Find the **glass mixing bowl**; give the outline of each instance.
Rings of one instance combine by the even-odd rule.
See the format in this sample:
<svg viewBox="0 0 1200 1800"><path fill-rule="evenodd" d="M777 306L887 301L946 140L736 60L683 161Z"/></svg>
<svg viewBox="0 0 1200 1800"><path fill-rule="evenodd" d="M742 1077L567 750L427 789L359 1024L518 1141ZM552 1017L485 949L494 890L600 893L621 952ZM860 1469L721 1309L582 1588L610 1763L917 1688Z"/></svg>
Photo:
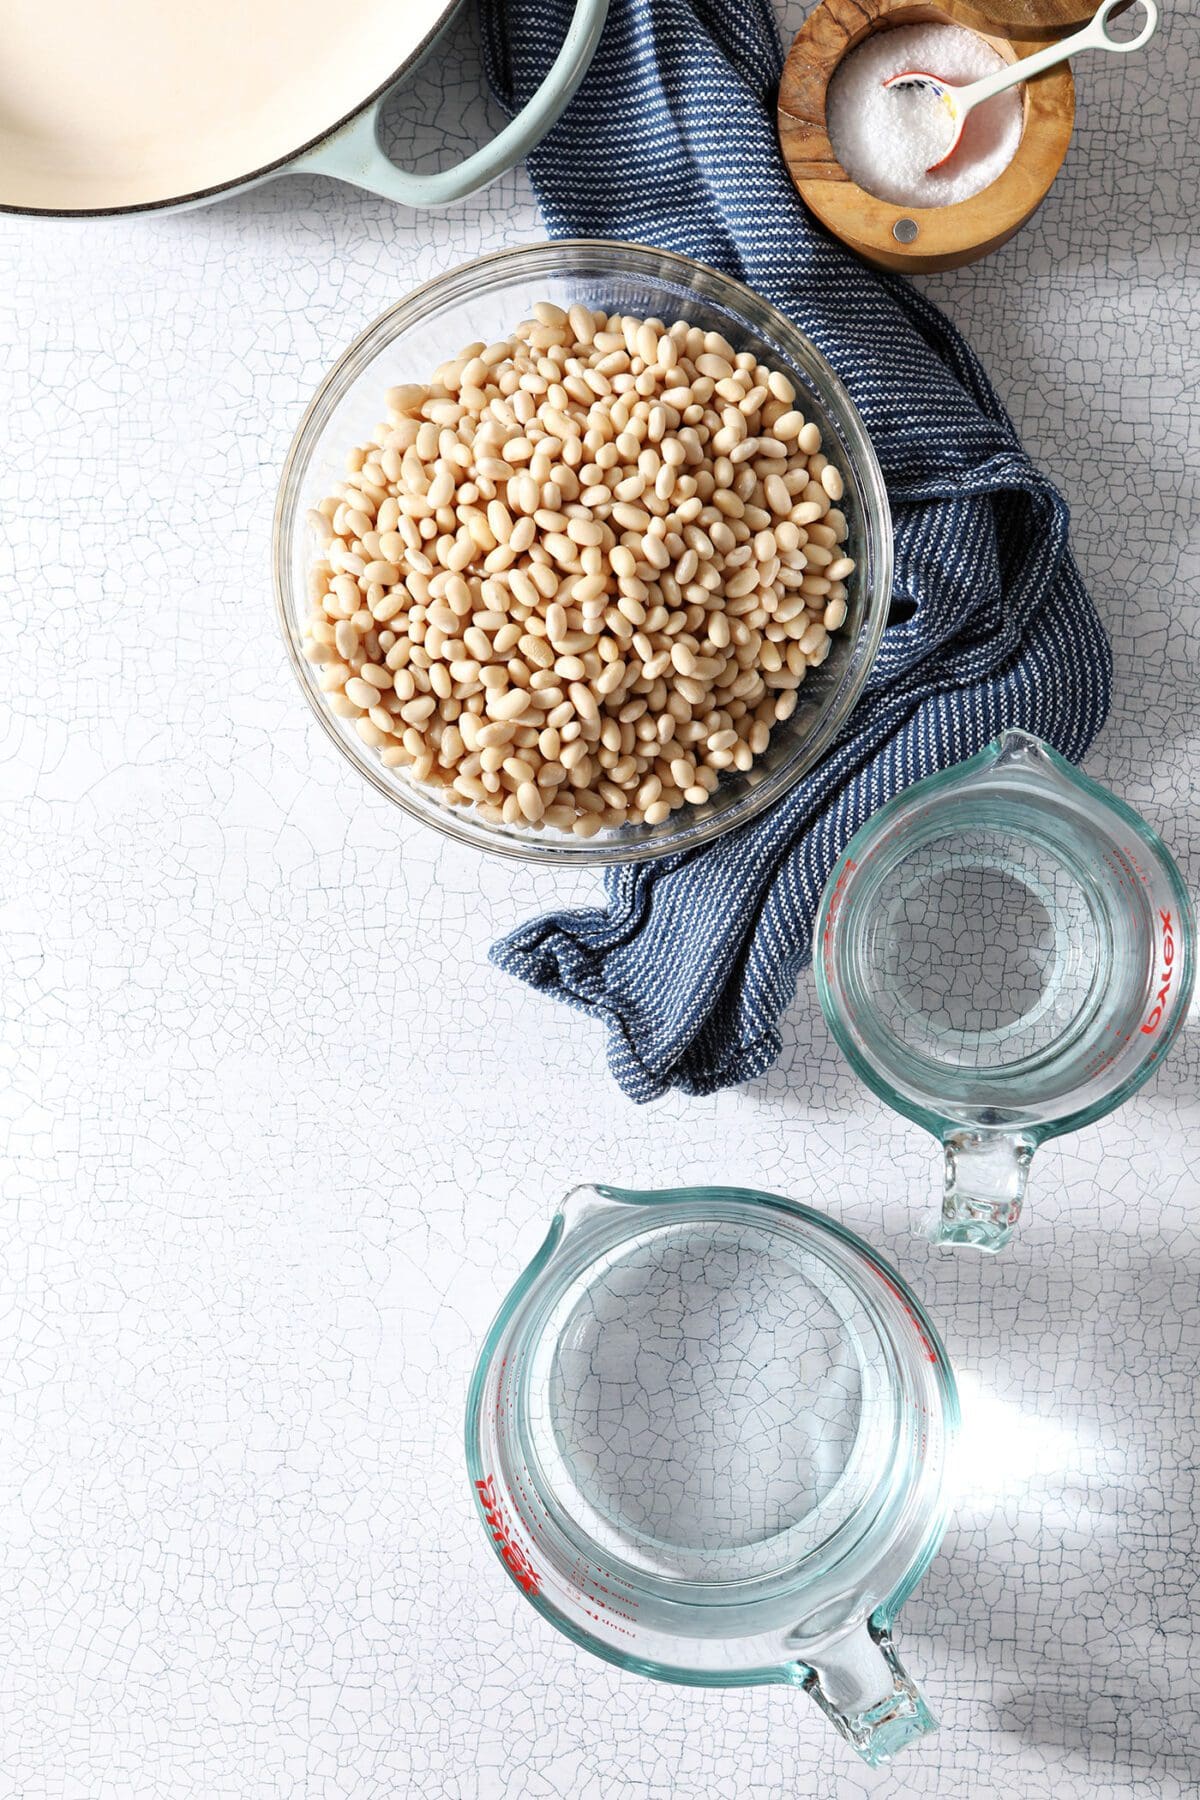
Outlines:
<svg viewBox="0 0 1200 1800"><path fill-rule="evenodd" d="M780 798L816 763L846 719L865 683L886 621L893 567L890 511L879 465L851 399L823 357L785 317L746 287L686 257L630 244L579 240L521 246L482 258L439 277L393 307L354 342L327 376L305 414L286 459L275 516L274 547L275 586L284 635L300 685L331 740L373 786L417 819L479 849L530 860L592 865L629 862L694 848L748 821ZM661 824L624 827L586 840L549 830L489 823L399 770L386 769L346 722L330 711L303 650L308 568L320 551L305 516L345 475L345 454L367 436L383 412L386 388L421 379L473 340L495 341L528 317L539 300L695 323L785 372L798 389L798 404L820 427L828 453L844 475L848 549L858 565L848 583L848 615L825 663L808 674L793 718L776 726L766 750L747 773L726 772L706 805L682 807Z"/></svg>

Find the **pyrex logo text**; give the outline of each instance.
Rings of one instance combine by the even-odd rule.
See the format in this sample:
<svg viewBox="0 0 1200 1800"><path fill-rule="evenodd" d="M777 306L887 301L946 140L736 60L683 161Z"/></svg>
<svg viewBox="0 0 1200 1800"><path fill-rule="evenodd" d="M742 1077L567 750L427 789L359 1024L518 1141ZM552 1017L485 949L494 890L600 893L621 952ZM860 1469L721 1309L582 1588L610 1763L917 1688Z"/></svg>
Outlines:
<svg viewBox="0 0 1200 1800"><path fill-rule="evenodd" d="M497 1493L495 1475L490 1473L485 1479L477 1479L474 1484L485 1520L499 1549L504 1562L517 1582L526 1593L532 1596L539 1591L540 1579L521 1546L515 1540L509 1528Z"/></svg>
<svg viewBox="0 0 1200 1800"><path fill-rule="evenodd" d="M1146 1021L1141 1028L1143 1034L1152 1034L1161 1023L1174 978L1175 949L1172 916L1169 911L1159 911L1163 934L1162 953L1162 970L1154 1005Z"/></svg>

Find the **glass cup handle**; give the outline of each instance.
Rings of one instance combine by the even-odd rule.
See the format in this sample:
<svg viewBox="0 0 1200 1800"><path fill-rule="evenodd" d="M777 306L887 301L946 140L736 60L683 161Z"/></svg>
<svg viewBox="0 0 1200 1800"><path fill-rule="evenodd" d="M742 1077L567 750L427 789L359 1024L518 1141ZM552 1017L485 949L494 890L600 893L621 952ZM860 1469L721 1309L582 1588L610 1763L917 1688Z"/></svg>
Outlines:
<svg viewBox="0 0 1200 1800"><path fill-rule="evenodd" d="M974 1128L961 1128L944 1134L945 1184L941 1209L931 1226L930 1235L935 1243L968 1245L990 1253L1000 1250L1012 1237L1025 1195L1029 1165L1038 1140L1031 1134Z"/></svg>
<svg viewBox="0 0 1200 1800"><path fill-rule="evenodd" d="M924 1734L936 1730L936 1721L919 1691L900 1663L888 1631L864 1622L828 1640L812 1652L813 1659L802 1685L840 1734L870 1767L879 1767Z"/></svg>

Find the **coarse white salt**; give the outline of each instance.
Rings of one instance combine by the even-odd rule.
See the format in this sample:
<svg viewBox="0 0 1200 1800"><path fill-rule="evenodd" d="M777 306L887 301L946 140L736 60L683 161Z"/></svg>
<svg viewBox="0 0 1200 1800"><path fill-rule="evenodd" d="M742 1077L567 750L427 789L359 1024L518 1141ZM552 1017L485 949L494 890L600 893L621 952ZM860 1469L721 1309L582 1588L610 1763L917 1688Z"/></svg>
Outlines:
<svg viewBox="0 0 1200 1800"><path fill-rule="evenodd" d="M1003 59L983 38L961 27L932 24L901 27L873 34L846 57L830 81L826 99L826 125L834 153L850 178L875 197L898 204L925 207L945 206L977 194L995 180L1016 154L1023 127L1023 106L1019 87L985 101L968 115L959 144L944 167L929 173L929 166L946 153L953 132L948 113L929 88L883 88L885 80L908 69L924 69L955 85L965 85L1004 67Z"/></svg>

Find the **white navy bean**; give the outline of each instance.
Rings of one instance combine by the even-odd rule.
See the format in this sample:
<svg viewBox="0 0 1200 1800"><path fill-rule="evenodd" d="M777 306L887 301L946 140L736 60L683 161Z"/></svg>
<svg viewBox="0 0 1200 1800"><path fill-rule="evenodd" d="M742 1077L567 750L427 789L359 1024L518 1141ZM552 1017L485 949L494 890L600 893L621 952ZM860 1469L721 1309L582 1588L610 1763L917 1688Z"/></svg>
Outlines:
<svg viewBox="0 0 1200 1800"><path fill-rule="evenodd" d="M353 723L366 752L498 824L590 835L629 823L659 826L679 807L707 803L725 769L748 770L795 707L795 690L849 616L845 582L853 572L840 469L822 453L820 429L798 409L792 379L702 328L541 302L511 337L468 346L430 379L388 391L389 424L347 456L349 475L310 515L316 542L305 653L318 670L325 705Z"/></svg>

